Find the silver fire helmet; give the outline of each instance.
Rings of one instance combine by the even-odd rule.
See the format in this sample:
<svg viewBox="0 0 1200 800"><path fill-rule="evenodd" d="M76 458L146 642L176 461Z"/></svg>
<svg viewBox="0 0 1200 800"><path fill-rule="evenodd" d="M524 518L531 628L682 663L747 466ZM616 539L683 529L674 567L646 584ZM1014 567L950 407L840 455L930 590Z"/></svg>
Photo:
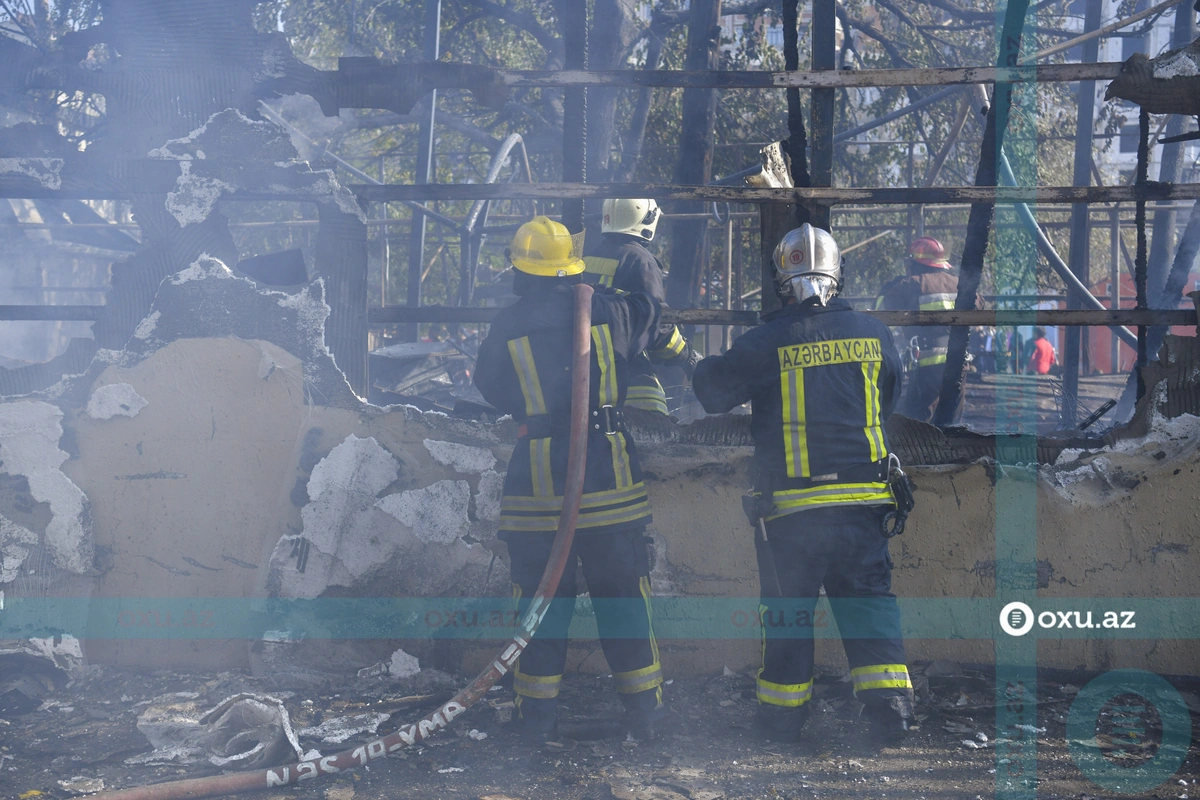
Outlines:
<svg viewBox="0 0 1200 800"><path fill-rule="evenodd" d="M842 267L839 247L829 232L805 223L801 227L788 231L774 250L777 290L781 297L794 296L798 302L815 296L823 306L840 291L842 284Z"/></svg>

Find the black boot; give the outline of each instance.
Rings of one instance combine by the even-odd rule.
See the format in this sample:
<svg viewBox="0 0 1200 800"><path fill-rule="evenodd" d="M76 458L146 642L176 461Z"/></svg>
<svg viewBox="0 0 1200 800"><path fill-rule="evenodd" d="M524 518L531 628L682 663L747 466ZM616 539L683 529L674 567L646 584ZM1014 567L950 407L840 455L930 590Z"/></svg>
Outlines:
<svg viewBox="0 0 1200 800"><path fill-rule="evenodd" d="M911 699L906 696L893 696L887 698L882 702L864 707L863 714L869 725L869 739L875 746L897 746L906 739L914 716L914 709Z"/></svg>
<svg viewBox="0 0 1200 800"><path fill-rule="evenodd" d="M521 741L526 744L539 745L547 741L554 741L557 737L557 699L547 699L519 697L513 719L514 731Z"/></svg>
<svg viewBox="0 0 1200 800"><path fill-rule="evenodd" d="M786 707L760 703L756 711L753 723L753 729L758 738L778 743L795 743L800 741L803 728L812 711L808 703L797 707Z"/></svg>
<svg viewBox="0 0 1200 800"><path fill-rule="evenodd" d="M661 693L657 688L630 695L620 695L625 709L621 724L622 735L637 741L653 741L661 732L655 726L660 726L665 716L665 709L661 701Z"/></svg>

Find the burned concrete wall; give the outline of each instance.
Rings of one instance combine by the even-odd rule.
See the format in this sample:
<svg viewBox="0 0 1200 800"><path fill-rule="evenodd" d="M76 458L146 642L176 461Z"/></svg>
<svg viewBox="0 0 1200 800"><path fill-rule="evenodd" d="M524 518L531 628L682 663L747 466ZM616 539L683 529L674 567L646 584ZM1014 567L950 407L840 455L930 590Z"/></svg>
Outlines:
<svg viewBox="0 0 1200 800"><path fill-rule="evenodd" d="M388 664L399 647L398 663L466 670L490 655L495 640L403 636L339 637L336 624L324 630L277 627L247 640L228 616L249 615L254 600L507 597L505 547L495 539L501 482L515 432L511 422L487 424L404 408L369 407L353 393L325 345L324 326L329 310L319 281L293 294L261 290L204 256L162 283L151 310L122 351L102 350L87 370L36 396L6 398L0 405L0 587L9 598L85 597L89 614L80 633L88 660L137 668L224 669L241 667L301 681ZM1005 468L1005 480L1026 481L1036 502L1038 596L1049 601L1089 598L1196 597L1200 591L1200 555L1193 547L1197 422L1171 397L1194 389L1200 367L1193 340L1172 340L1134 427L1105 441L1043 443L1044 463ZM758 586L752 541L739 507L750 456L742 420L725 416L685 427L637 420L654 512L654 586L665 610L676 599L728 601L735 619L717 620L703 636L661 635L665 668L680 675L746 667L758 658L757 631L735 617L754 618ZM894 544L895 592L903 599L995 620L997 464L986 456L988 438L956 433L925 436L898 419L894 437L910 462L961 461L912 467L919 501L906 533ZM1103 669L1154 665L1161 672L1195 673L1195 652L1184 639L1078 639L1042 641L1039 662L1049 667ZM991 662L998 642L985 624L966 638L946 638L918 618L909 658ZM572 649L573 669L605 670L598 646L585 640ZM821 639L818 657L830 665L842 662L836 639Z"/></svg>

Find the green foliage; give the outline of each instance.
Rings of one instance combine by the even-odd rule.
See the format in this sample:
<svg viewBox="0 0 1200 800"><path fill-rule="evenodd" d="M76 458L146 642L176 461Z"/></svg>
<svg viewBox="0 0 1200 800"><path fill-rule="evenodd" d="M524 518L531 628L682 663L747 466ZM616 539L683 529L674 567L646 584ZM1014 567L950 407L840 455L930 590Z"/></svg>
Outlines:
<svg viewBox="0 0 1200 800"><path fill-rule="evenodd" d="M997 6L991 0L909 3L846 0L841 5L842 67L862 69L995 63ZM983 120L970 111L955 142L950 142L965 91L835 146L835 186L971 185L975 179ZM343 0L272 0L259 4L255 16L261 30L283 30L300 58L322 69L334 69L336 56L351 53L401 60L420 58L424 3L417 0L348 3ZM480 109L464 92L442 92L438 100L436 181L450 183L482 180L497 142L512 132L524 136L536 180L558 180L561 173L561 92L518 90L502 112ZM512 69L557 67L562 57L555 3L550 0L446 0L442 7L442 58ZM1038 84L1020 89L1006 148L1021 183L1071 184L1076 86L1067 84ZM848 294L865 296L902 271L906 249L918 217L915 208L836 208L835 230L844 248L888 230L895 231L852 251L847 258ZM720 90L714 132L714 175L727 175L757 162L759 147L787 136L785 94L777 90ZM344 159L387 182L412 182L418 125L411 123L381 127L343 125L321 141ZM1060 283L1042 261L1010 211L1000 208L987 262L984 291L1029 293L1058 290ZM682 89L655 89L633 180L640 182L671 182L678 168ZM662 70L683 68L688 32L675 0L643 4L644 16L635 17L627 67L644 70L649 36L658 37ZM722 38L721 67L732 70L782 70L782 53L766 41L767 27L778 22L778 10L765 10L743 20L737 35ZM836 105L836 131L867 122L932 93L941 87L840 90ZM426 302L453 302L458 294L459 244L455 235L433 228L428 239ZM638 90L619 90L613 116L612 165L619 173L636 144L631 137ZM404 302L408 209L392 203L386 213L395 221L387 302ZM968 208L925 208L924 231L943 240L955 261L961 253ZM1068 2L1042 4L1025 37L1026 53L1062 40ZM752 227L738 248L745 271L743 293L758 283L758 241ZM502 270L506 233L487 238L481 254L480 279ZM711 236L712 303L723 301L724 237ZM533 211L531 203L494 205L492 222L513 223ZM469 203L440 203L439 212L460 219L468 213ZM1048 232L1064 258L1068 245L1065 225ZM671 225L666 224L655 246L661 257L670 252ZM1102 123L1114 128L1121 122L1109 105L1100 110ZM675 13L676 24L650 25L653 14ZM801 69L808 67L808 35L801 29ZM931 174L937 153L946 153L937 175ZM343 112L361 120L377 112ZM594 26L616 23L594 18Z"/></svg>

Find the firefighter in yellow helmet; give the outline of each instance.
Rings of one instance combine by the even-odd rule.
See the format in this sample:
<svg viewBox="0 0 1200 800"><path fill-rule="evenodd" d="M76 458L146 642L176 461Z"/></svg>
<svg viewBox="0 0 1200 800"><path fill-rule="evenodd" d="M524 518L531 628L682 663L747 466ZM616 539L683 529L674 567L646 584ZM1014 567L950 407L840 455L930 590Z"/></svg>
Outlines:
<svg viewBox="0 0 1200 800"><path fill-rule="evenodd" d="M662 214L654 199L607 199L603 201L601 222L602 240L594 249L589 248L585 257L585 280L594 285L613 288L625 292L643 292L665 303L663 264L644 246L653 239ZM667 323L662 326L664 334L669 337L665 345L638 355L630 365L630 385L626 402L628 406L666 414L668 409L664 390L655 372L654 364L681 367L689 379L700 358L675 325Z"/></svg>
<svg viewBox="0 0 1200 800"><path fill-rule="evenodd" d="M650 738L662 705L662 674L650 614L649 562L645 532L651 512L635 445L624 424L622 411L630 383L630 363L645 350L665 346L659 326L661 307L657 299L641 293L621 294L600 288L592 297L592 343L587 460L583 497L574 544L561 582L541 625L514 670L518 730L524 738L544 741L555 736L558 697L567 655L567 634L577 595L576 564L580 562L595 610L603 649L625 708L624 729L637 738ZM562 506L567 465L572 353L573 285L583 281L582 234L571 235L561 223L539 216L520 227L508 250L518 302L499 312L478 352L474 381L486 400L518 421L518 438L505 479L498 536L509 545L513 591L523 615L548 561Z"/></svg>
<svg viewBox="0 0 1200 800"><path fill-rule="evenodd" d="M831 234L806 224L786 234L774 252L776 288L784 307L763 317L763 324L740 336L726 354L701 360L694 374L694 391L707 413L723 413L750 400L757 477L748 513L764 537L756 543L764 587L760 609L764 657L757 681L758 706L753 725L759 736L778 742L798 740L812 706L814 643L811 630L818 593L823 586L840 630L856 697L863 705L872 738L882 744L896 744L906 735L913 712L898 603L890 591L891 565L883 524L897 504L888 483L890 457L884 423L896 405L901 389L901 366L887 327L837 297L843 283L839 249Z"/></svg>

